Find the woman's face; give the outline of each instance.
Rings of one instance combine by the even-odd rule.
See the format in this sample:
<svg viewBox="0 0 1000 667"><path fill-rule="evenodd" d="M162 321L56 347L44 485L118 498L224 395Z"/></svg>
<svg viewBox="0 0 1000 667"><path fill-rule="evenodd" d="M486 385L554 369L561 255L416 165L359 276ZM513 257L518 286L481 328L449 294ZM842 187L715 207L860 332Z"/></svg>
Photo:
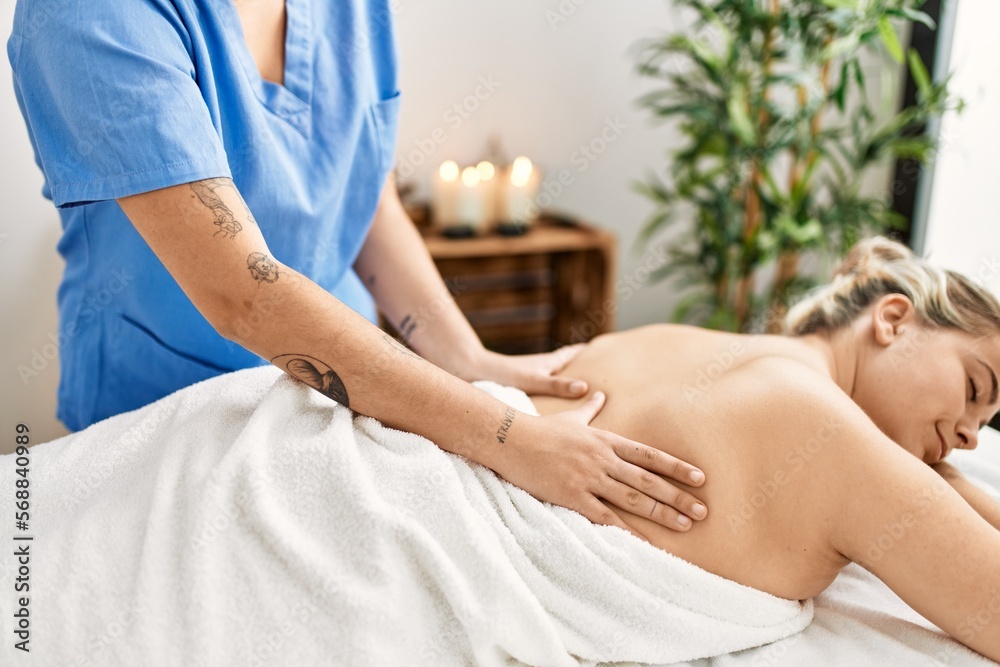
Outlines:
<svg viewBox="0 0 1000 667"><path fill-rule="evenodd" d="M896 312L879 313L884 300L877 302L868 314L867 342L861 344L857 363L853 399L888 436L926 463L936 463L955 448L974 449L978 443L978 432L997 413L1000 370L1000 334L978 339L957 329L932 329L917 323L908 299L901 297L904 302ZM909 306L909 314L901 311Z"/></svg>

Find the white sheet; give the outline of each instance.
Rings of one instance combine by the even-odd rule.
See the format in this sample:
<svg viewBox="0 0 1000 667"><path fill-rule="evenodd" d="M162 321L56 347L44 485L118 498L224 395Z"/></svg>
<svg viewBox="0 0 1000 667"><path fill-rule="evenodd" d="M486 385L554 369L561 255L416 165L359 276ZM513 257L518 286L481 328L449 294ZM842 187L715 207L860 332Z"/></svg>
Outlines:
<svg viewBox="0 0 1000 667"><path fill-rule="evenodd" d="M782 600L713 575L612 527L596 526L577 513L542 503L483 467L446 452L419 436L395 431L351 412L269 366L224 375L189 387L145 408L108 419L83 431L31 449L31 654L13 650L13 567L3 567L0 588L0 665L71 665L365 665L591 665L601 661L672 662L757 646L798 632L811 620L812 604ZM13 456L0 457L0 517L13 518ZM483 385L507 400L532 408L522 392Z"/></svg>

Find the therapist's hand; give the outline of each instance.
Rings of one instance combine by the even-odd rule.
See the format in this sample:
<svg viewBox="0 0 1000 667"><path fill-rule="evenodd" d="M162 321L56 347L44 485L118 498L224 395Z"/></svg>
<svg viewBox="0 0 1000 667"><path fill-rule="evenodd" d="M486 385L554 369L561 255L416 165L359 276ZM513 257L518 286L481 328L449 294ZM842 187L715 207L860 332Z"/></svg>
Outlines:
<svg viewBox="0 0 1000 667"><path fill-rule="evenodd" d="M520 355L504 355L480 348L471 362L460 368L459 377L470 381L479 380L491 380L505 386L515 387L530 395L548 395L566 398L579 398L587 394L588 384L580 379L562 376L560 372L587 344L581 343L562 347L554 351L545 353Z"/></svg>
<svg viewBox="0 0 1000 667"><path fill-rule="evenodd" d="M662 451L588 425L604 405L605 395L596 391L586 403L572 410L538 417L513 411L503 456L491 466L498 474L541 500L575 510L595 523L617 526L645 539L605 505L602 500L677 531L687 531L692 525L691 519L704 519L708 510L698 511L696 505L705 508L696 497L670 483L663 475L693 487L704 484L704 474L698 469Z"/></svg>

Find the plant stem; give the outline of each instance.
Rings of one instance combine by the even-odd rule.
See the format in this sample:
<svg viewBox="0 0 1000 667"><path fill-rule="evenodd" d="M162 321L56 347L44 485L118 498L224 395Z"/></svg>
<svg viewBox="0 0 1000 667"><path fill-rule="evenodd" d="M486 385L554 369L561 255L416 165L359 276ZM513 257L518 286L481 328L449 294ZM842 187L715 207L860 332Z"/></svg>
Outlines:
<svg viewBox="0 0 1000 667"><path fill-rule="evenodd" d="M797 148L793 147L789 183L789 194L808 185L800 182L810 170L819 153L816 147L816 139L821 128L822 112L828 101L831 60L827 59L822 63L820 71L820 83L823 94L823 103L817 107L810 120L810 131L811 145L806 157L805 167L801 172ZM779 257L774 285L774 299L772 303L771 329L775 328L787 309L788 286L797 275L799 253L798 249L785 249ZM807 102L805 86L798 86L798 107L803 108ZM824 43L824 48L830 44L832 37L828 35Z"/></svg>
<svg viewBox="0 0 1000 667"><path fill-rule="evenodd" d="M759 158L755 155L752 160L745 196L744 241L743 255L747 255L747 250L760 224L761 212L758 190L762 176L757 162ZM767 81L770 75L773 61L774 23L768 25L763 46L763 70L764 82L761 94L761 104L758 115L758 143L766 134L769 119L766 104L769 98L769 90ZM734 312L738 330L742 330L749 318L749 305L750 295L753 291L755 267L749 262L744 261L739 264L740 278L734 305ZM771 0L770 10L771 16L777 16L779 11L779 0Z"/></svg>

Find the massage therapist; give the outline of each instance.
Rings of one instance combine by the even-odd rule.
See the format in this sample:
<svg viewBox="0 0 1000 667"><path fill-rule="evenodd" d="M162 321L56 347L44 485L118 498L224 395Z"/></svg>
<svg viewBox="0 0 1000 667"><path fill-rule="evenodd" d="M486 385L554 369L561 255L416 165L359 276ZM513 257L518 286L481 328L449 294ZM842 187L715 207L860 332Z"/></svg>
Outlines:
<svg viewBox="0 0 1000 667"><path fill-rule="evenodd" d="M477 461L542 500L575 509L593 521L630 529L597 498L682 531L696 518L695 499L652 471L697 487L704 480L700 471L654 448L587 426L605 400L598 392L572 412L542 418L517 412L466 382L484 378L535 393L583 398L587 385L558 374L579 347L538 355L504 356L485 349L451 297L398 198L391 172L400 102L391 0L18 0L8 51L17 97L45 182L43 193L59 209L63 232L58 248L67 266L58 292L61 373L57 417L75 431L110 416L141 407L185 386L230 371L271 362L344 406L428 438L444 449ZM416 355L376 327L377 307L420 355ZM112 301L99 310L88 306L88 297L112 293Z"/></svg>

